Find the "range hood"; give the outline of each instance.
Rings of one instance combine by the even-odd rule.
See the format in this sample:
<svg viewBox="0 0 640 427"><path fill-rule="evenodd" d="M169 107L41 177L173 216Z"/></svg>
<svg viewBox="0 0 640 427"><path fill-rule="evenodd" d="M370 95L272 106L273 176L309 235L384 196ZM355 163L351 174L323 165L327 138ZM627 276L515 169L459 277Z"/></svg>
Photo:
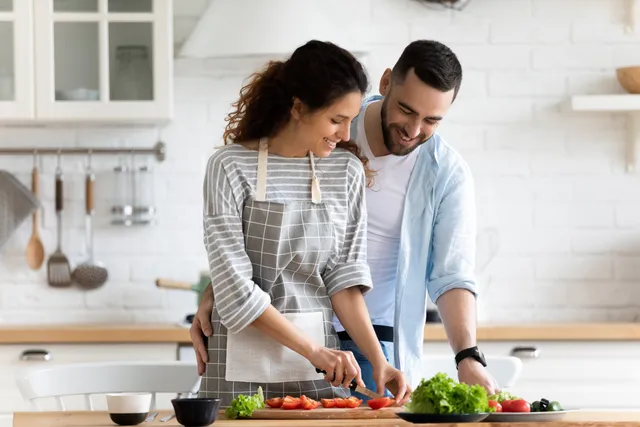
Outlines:
<svg viewBox="0 0 640 427"><path fill-rule="evenodd" d="M333 42L357 55L365 53L364 45L359 41L358 33L354 27L353 22L340 6L340 0L212 0L202 17L179 51L178 57L187 58L225 58L262 56L271 57L282 57L291 54L296 48L312 39Z"/></svg>

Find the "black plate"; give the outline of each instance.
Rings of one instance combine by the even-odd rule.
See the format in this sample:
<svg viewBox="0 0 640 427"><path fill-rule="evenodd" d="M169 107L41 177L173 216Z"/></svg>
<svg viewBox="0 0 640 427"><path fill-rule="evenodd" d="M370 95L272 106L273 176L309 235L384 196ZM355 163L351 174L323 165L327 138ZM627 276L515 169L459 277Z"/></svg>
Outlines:
<svg viewBox="0 0 640 427"><path fill-rule="evenodd" d="M454 423L477 422L481 421L487 417L490 413L466 414L429 414L421 413L399 412L395 414L406 421L419 424L432 423Z"/></svg>

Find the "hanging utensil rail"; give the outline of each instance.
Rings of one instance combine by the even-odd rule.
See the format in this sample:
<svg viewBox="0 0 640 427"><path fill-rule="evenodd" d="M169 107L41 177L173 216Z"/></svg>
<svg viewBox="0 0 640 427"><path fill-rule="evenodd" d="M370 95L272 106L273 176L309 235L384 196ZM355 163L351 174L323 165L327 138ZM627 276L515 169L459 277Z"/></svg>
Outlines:
<svg viewBox="0 0 640 427"><path fill-rule="evenodd" d="M40 148L36 147L30 148L4 148L0 147L0 155L62 155L66 156L71 155L112 155L123 154L146 155L153 155L160 162L164 161L166 157L166 145L162 142L158 142L151 148L130 147L110 148L102 148L98 147L94 148L77 147L55 148Z"/></svg>

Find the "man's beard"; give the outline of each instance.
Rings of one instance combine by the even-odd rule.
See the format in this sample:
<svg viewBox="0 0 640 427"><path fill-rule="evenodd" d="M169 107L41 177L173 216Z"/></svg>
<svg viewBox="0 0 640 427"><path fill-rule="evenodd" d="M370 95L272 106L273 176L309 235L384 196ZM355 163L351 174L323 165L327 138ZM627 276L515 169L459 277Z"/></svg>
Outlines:
<svg viewBox="0 0 640 427"><path fill-rule="evenodd" d="M398 143L395 143L391 134L392 129L396 129L400 131L401 134L404 134L402 127L394 124L389 125L386 120L387 104L388 98L385 98L381 108L381 116L383 140L384 145L391 154L398 156L406 156L412 152L429 139L424 134L420 134L421 141L410 147L406 147Z"/></svg>

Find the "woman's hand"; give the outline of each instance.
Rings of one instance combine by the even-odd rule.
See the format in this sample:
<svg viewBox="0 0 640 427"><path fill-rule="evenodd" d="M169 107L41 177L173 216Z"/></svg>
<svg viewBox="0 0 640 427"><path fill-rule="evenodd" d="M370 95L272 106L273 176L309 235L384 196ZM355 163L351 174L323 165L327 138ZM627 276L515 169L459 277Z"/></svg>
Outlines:
<svg viewBox="0 0 640 427"><path fill-rule="evenodd" d="M341 385L348 389L351 383L354 378L357 384L364 387L364 384L362 380L360 368L352 352L348 351L333 350L325 347L315 347L310 353L307 358L311 363L315 367L326 372L325 380L329 382L336 387Z"/></svg>
<svg viewBox="0 0 640 427"><path fill-rule="evenodd" d="M411 395L411 390L403 372L395 368L387 362L375 365L373 365L373 378L377 386L377 394L384 395L385 387L393 394L397 404L404 405L409 399Z"/></svg>

